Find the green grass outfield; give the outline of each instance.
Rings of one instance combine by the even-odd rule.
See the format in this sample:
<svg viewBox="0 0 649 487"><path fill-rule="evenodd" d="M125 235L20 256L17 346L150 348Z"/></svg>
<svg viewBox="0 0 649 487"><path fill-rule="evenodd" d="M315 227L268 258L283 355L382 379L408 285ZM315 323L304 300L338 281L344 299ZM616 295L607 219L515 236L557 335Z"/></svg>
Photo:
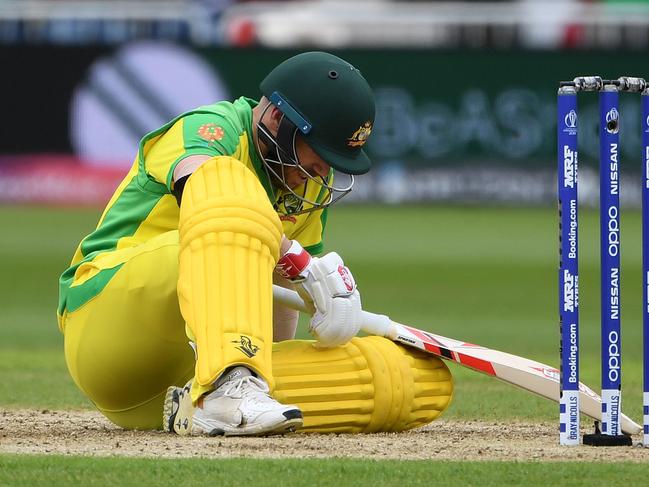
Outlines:
<svg viewBox="0 0 649 487"><path fill-rule="evenodd" d="M641 464L563 463L453 462L403 461L323 460L319 459L299 460L226 459L217 461L204 459L171 460L167 459L140 459L39 456L24 457L12 456L0 456L0 486L22 487L97 486L172 487L266 485L289 486L358 486L362 485L383 486L450 486L557 485L569 479L571 486L618 485L622 482L634 482L638 485L646 484L646 466Z"/></svg>
<svg viewBox="0 0 649 487"><path fill-rule="evenodd" d="M460 207L341 207L332 210L326 240L327 250L338 250L353 271L361 291L365 309L390 315L395 320L444 335L558 365L557 254L557 217L555 209L515 209ZM79 240L94 227L100 211L0 207L0 262L4 279L0 280L0 408L91 408L67 376L62 350L62 339L55 321L58 275L65 269ZM627 211L622 215L623 403L625 412L637 421L641 418L641 292L640 213ZM453 366L457 392L445 418L558 421L558 405L487 377ZM599 390L599 242L596 212L580 212L581 263L580 282L582 380ZM24 463L25 468L45 460L12 458L11 462ZM101 460L93 460L87 468L104 468ZM282 469L282 463L268 461L268 468ZM443 471L452 472L455 464L444 464ZM491 468L505 476L506 466ZM238 462L224 463L236 471ZM110 460L129 464L134 460ZM341 463L351 468L359 463ZM329 468L322 461L317 468ZM300 335L306 337L303 326Z"/></svg>

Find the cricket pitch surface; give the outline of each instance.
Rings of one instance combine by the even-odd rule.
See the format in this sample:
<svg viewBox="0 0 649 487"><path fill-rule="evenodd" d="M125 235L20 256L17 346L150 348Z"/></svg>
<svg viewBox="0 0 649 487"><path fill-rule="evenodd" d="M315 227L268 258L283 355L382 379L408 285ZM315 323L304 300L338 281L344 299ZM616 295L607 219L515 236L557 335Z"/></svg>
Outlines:
<svg viewBox="0 0 649 487"><path fill-rule="evenodd" d="M636 436L632 447L559 447L558 442L558 423L495 422L456 420L440 420L422 428L402 433L351 435L296 434L265 438L181 437L161 432L125 431L113 425L96 411L67 411L0 409L0 453L182 458L187 457L225 458L236 457L277 458L331 458L459 460L512 461L557 461L648 462L649 448L638 447L641 437Z"/></svg>

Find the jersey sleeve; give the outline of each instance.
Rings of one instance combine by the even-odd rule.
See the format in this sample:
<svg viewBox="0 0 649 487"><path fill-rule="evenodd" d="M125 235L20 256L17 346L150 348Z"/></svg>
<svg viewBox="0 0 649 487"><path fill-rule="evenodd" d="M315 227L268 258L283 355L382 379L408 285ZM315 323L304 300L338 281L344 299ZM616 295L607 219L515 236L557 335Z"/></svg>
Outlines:
<svg viewBox="0 0 649 487"><path fill-rule="evenodd" d="M234 154L238 145L239 135L231 122L223 116L212 113L192 113L177 119L170 128L157 138L144 156L144 163L147 174L158 182L165 185L171 192L173 188L173 175L176 165L184 158L193 155L205 155L209 156L230 155Z"/></svg>
<svg viewBox="0 0 649 487"><path fill-rule="evenodd" d="M303 225L300 226L291 237L299 242L310 254L315 255L322 253L324 246L324 233L326 226L328 212L328 208L326 208L309 213Z"/></svg>

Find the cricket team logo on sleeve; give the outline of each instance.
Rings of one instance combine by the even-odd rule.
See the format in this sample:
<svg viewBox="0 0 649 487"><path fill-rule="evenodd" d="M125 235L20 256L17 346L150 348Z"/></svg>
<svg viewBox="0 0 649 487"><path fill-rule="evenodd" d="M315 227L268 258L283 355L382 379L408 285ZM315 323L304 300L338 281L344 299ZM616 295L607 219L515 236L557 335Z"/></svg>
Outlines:
<svg viewBox="0 0 649 487"><path fill-rule="evenodd" d="M213 123L207 123L200 126L197 132L200 137L210 143L222 140L225 134L223 128Z"/></svg>

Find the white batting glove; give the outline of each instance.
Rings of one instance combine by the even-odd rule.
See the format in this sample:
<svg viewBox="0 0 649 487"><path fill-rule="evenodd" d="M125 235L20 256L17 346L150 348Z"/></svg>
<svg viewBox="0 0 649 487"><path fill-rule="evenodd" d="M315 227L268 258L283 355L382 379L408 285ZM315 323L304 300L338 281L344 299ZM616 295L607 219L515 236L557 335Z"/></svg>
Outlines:
<svg viewBox="0 0 649 487"><path fill-rule="evenodd" d="M313 307L309 330L317 340L317 346L325 348L334 347L346 343L357 334L360 328L361 300L353 276L338 254L334 252L327 254L321 258L312 257L294 240L291 246L284 256L277 262L276 271L296 284L296 288L307 304Z"/></svg>

